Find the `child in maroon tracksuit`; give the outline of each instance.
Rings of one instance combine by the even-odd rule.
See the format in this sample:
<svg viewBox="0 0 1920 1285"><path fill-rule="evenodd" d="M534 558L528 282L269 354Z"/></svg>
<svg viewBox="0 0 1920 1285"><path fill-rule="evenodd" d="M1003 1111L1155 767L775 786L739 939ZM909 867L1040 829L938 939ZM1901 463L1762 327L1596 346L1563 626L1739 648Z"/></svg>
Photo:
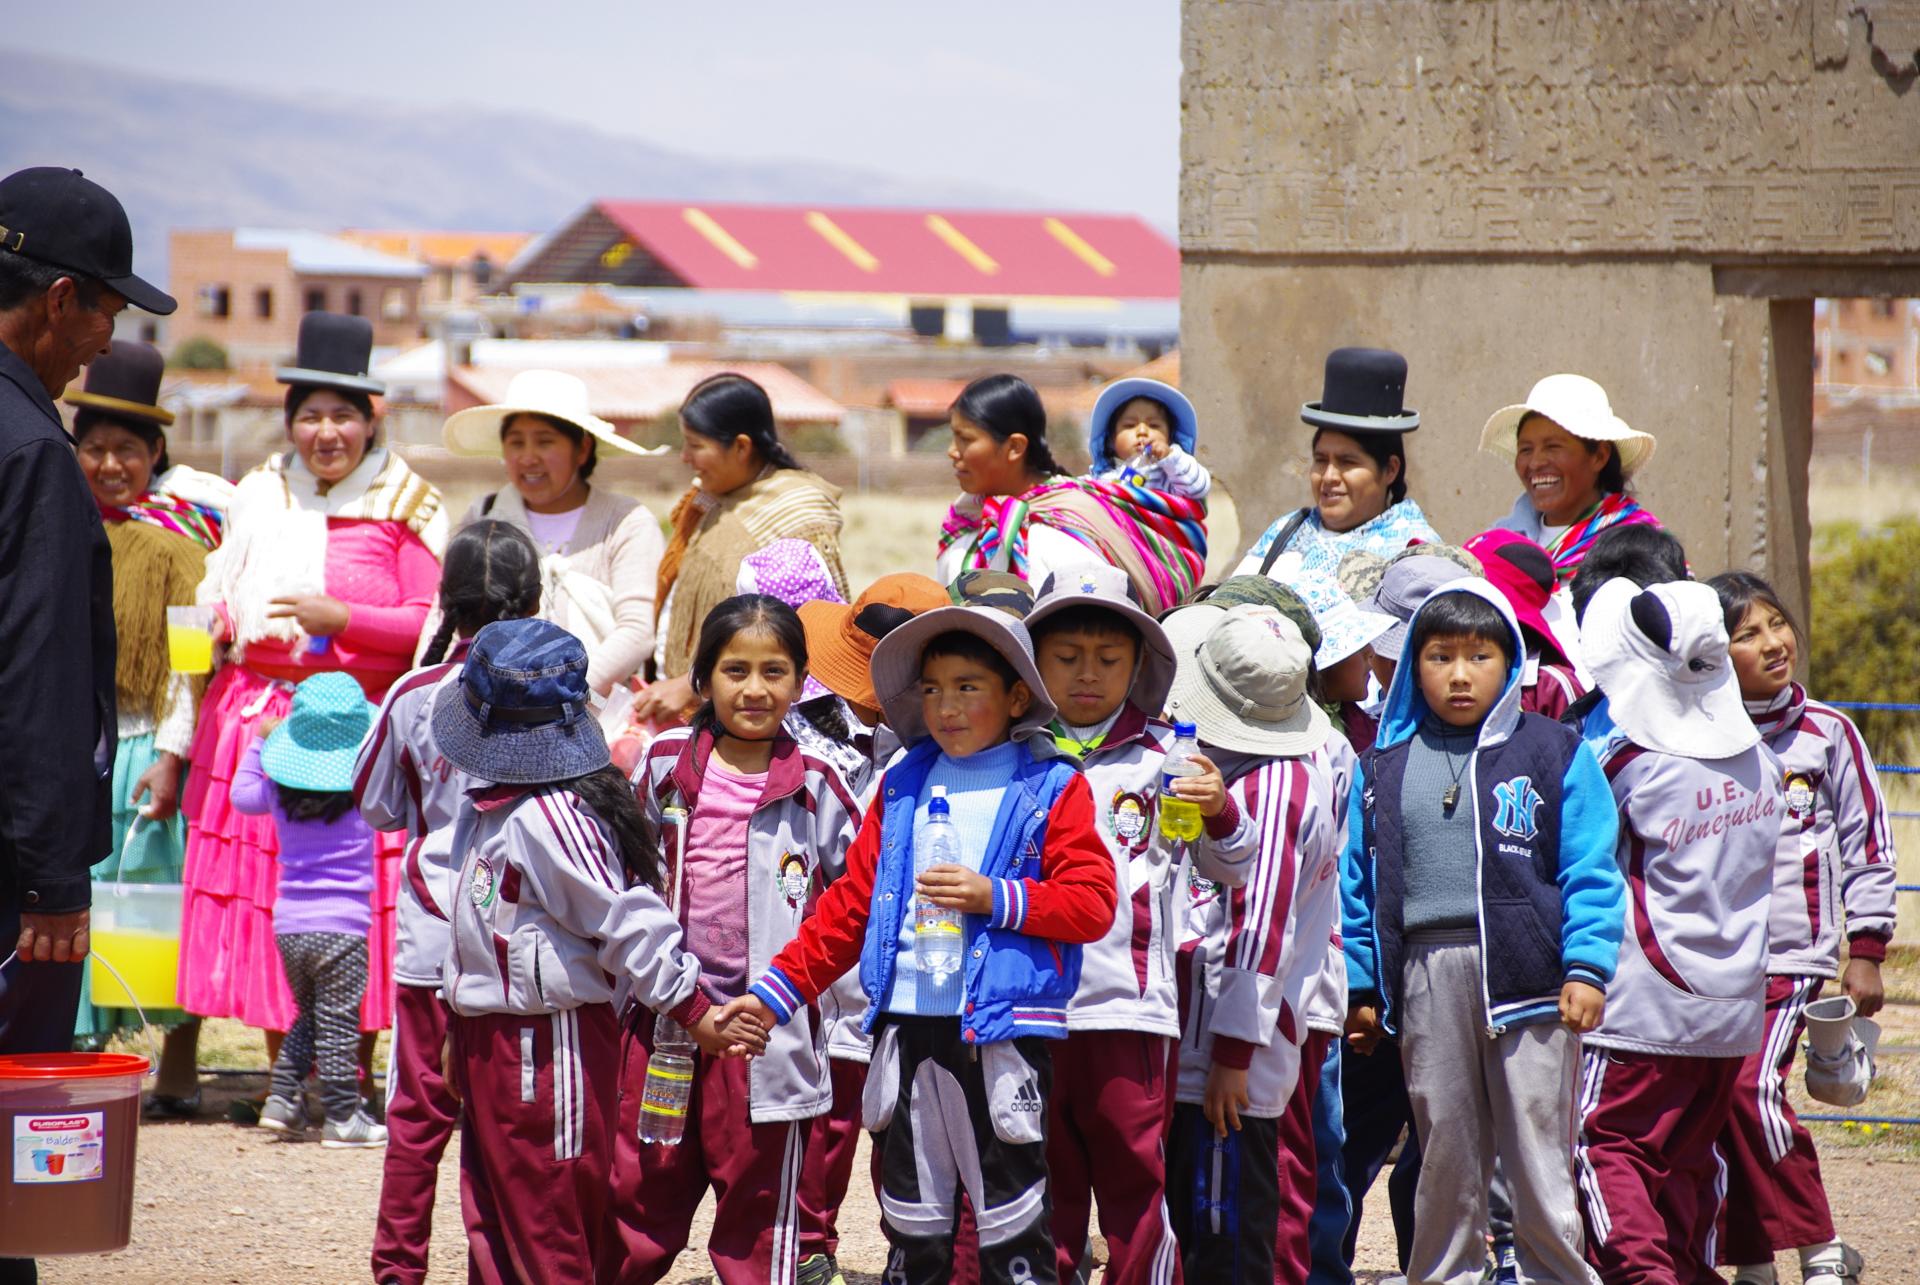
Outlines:
<svg viewBox="0 0 1920 1285"><path fill-rule="evenodd" d="M444 626L424 657L426 663L391 687L355 763L354 790L362 818L374 829L407 831L397 906L395 1022L390 1057L385 1114L388 1137L372 1253L373 1278L382 1284L420 1285L426 1278L438 1165L459 1121L459 1103L444 1077L443 1058L449 1015L440 987L449 945L448 917L452 899L451 841L454 819L471 781L449 764L433 741L431 722L435 697L443 686L457 685L469 638L494 620L526 617L538 609L542 586L538 555L527 535L503 520L483 519L464 527L448 544L439 591Z"/></svg>
<svg viewBox="0 0 1920 1285"><path fill-rule="evenodd" d="M1705 584L1678 582L1642 588L1617 578L1595 592L1583 616L1582 647L1608 705L1614 728L1598 754L1620 811L1619 861L1630 892L1628 923L1602 1024L1586 1037L1579 1089L1581 1127L1575 1162L1591 1261L1607 1285L1715 1282L1715 1230L1722 1211L1725 1172L1716 1144L1728 1120L1743 1060L1761 1048L1775 846L1786 810L1779 766L1743 709L1717 595Z"/></svg>
<svg viewBox="0 0 1920 1285"><path fill-rule="evenodd" d="M1794 621L1770 585L1748 572L1728 572L1711 580L1725 612L1732 660L1749 714L1782 765L1786 811L1776 858L1771 906L1765 1041L1742 1065L1730 1123L1720 1142L1728 1167L1727 1214L1719 1261L1736 1269L1736 1285L1773 1285L1775 1251L1796 1250L1807 1285L1856 1278L1863 1268L1860 1254L1837 1238L1813 1140L1787 1099L1786 1084L1802 1034L1806 1009L1836 976L1838 949L1844 932L1850 958L1839 982L1861 1016L1873 1016L1885 999L1879 968L1894 927L1897 866L1886 806L1865 742L1847 715L1810 697L1792 677L1800 640Z"/></svg>
<svg viewBox="0 0 1920 1285"><path fill-rule="evenodd" d="M659 894L661 861L626 780L615 768L588 704L587 653L578 639L544 620L512 620L487 625L475 636L457 682L443 686L434 699L432 738L453 767L471 778L452 834L451 946L442 982L450 1009L449 1060L455 1091L462 1101L462 1192L472 1280L568 1283L599 1279L619 1266L610 1187L621 1058L616 998L672 1014L705 1052L740 1055L765 1046L762 1030L736 1020L724 1036L697 982L701 963L681 948L682 931Z"/></svg>

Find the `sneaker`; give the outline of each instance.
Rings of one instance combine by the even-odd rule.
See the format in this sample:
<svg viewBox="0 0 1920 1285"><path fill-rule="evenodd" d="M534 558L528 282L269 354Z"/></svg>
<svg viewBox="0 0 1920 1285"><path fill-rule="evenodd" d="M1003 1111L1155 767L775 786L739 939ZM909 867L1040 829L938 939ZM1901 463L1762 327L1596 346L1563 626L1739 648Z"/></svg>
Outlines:
<svg viewBox="0 0 1920 1285"><path fill-rule="evenodd" d="M293 1133L302 1131L305 1126L304 1113L299 1105L283 1097L271 1094L259 1109L257 1127L278 1133Z"/></svg>
<svg viewBox="0 0 1920 1285"><path fill-rule="evenodd" d="M376 1123L363 1111L356 1111L354 1115L342 1122L327 1121L322 1130L322 1147L332 1149L384 1147L387 1141L387 1128Z"/></svg>
<svg viewBox="0 0 1920 1285"><path fill-rule="evenodd" d="M834 1256L823 1253L816 1253L801 1260L797 1268L796 1285L847 1285Z"/></svg>
<svg viewBox="0 0 1920 1285"><path fill-rule="evenodd" d="M143 1108L143 1118L150 1120L178 1120L193 1119L199 1115L202 1104L201 1092L197 1090L184 1096L162 1094L157 1092L150 1095Z"/></svg>
<svg viewBox="0 0 1920 1285"><path fill-rule="evenodd" d="M1849 1245L1837 1241L1810 1252L1803 1250L1801 1256L1803 1285L1841 1285L1845 1282L1863 1279L1864 1260L1861 1254Z"/></svg>

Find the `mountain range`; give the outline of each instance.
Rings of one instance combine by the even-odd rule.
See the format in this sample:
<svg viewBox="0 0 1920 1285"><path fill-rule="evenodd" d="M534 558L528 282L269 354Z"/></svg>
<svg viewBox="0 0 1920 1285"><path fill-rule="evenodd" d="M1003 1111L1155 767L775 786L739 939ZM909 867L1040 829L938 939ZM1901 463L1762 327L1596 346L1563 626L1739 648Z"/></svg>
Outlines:
<svg viewBox="0 0 1920 1285"><path fill-rule="evenodd" d="M930 183L868 169L803 162L705 157L646 140L524 113L387 106L359 95L349 104L199 83L0 47L0 174L38 163L77 166L117 194L133 219L141 271L163 274L167 231L184 227L276 226L327 229L346 227L546 231L595 198L1034 207L1032 196L967 185Z"/></svg>

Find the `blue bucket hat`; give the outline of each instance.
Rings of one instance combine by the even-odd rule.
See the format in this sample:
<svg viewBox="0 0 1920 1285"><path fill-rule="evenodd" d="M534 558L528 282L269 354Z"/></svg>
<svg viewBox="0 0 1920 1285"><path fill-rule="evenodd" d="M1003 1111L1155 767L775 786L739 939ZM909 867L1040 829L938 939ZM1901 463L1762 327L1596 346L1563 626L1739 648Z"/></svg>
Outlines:
<svg viewBox="0 0 1920 1285"><path fill-rule="evenodd" d="M1172 418L1171 441L1189 455L1195 454L1197 442L1197 415L1190 401L1177 388L1157 380L1136 377L1118 380L1106 386L1098 396L1088 420L1088 450L1095 469L1103 467L1111 461L1111 431L1113 418L1132 399L1145 397L1164 405Z"/></svg>
<svg viewBox="0 0 1920 1285"><path fill-rule="evenodd" d="M295 688L288 717L269 735L261 753L262 770L274 782L291 788L320 792L350 791L357 752L372 723L374 712L357 681L346 673L336 671L312 675Z"/></svg>
<svg viewBox="0 0 1920 1285"><path fill-rule="evenodd" d="M475 634L458 682L444 687L436 699L431 728L438 746L455 767L477 778L496 783L533 785L571 779L606 767L612 761L601 728L588 708L587 657L583 643L550 621L521 619L491 623Z"/></svg>

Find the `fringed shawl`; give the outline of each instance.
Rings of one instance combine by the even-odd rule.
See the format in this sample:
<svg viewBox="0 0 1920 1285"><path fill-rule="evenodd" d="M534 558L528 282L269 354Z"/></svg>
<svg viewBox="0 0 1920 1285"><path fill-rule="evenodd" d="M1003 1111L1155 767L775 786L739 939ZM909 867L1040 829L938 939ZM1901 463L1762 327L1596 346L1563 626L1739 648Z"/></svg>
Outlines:
<svg viewBox="0 0 1920 1285"><path fill-rule="evenodd" d="M670 518L671 534L660 567L656 602L663 611L671 595L672 608L665 622L668 634L662 641L662 677L675 677L688 672L700 628L712 608L735 594L739 565L744 558L782 537L802 539L817 547L844 597L847 588L839 552L841 520L838 489L804 469L768 469L754 480L721 496L710 496L695 484L679 499Z"/></svg>
<svg viewBox="0 0 1920 1285"><path fill-rule="evenodd" d="M208 552L191 537L135 520L123 520L107 524L114 570L113 609L117 638L116 683L120 712L146 716L158 723L167 716L172 675L168 653L166 607L192 605L207 562Z"/></svg>

